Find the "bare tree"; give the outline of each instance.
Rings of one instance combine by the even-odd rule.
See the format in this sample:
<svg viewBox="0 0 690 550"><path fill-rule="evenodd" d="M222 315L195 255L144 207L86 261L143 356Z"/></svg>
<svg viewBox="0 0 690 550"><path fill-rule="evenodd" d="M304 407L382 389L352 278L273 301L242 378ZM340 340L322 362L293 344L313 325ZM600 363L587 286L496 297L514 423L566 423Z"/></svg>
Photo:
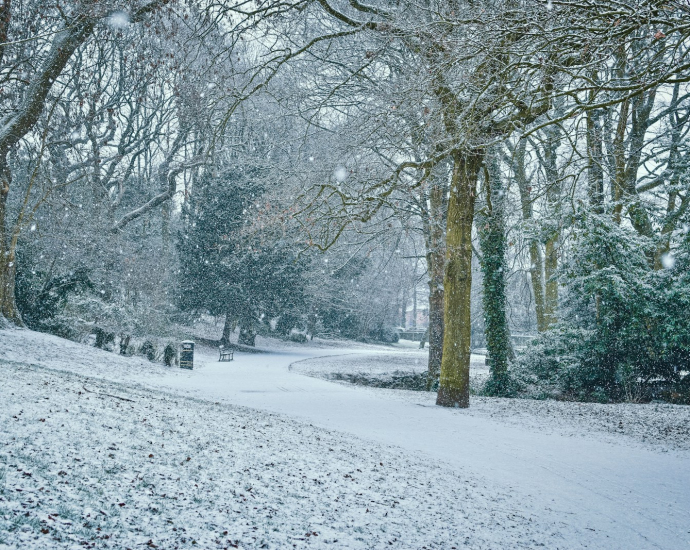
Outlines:
<svg viewBox="0 0 690 550"><path fill-rule="evenodd" d="M21 319L15 305L16 243L26 218L21 213L12 227L7 217L7 205L12 183L10 153L23 137L33 129L44 109L48 96L76 50L90 38L97 24L122 12L123 8L129 8L125 16L133 23L140 22L167 3L166 0L152 0L148 2L125 3L121 6L105 5L90 1L78 2L65 11L56 6L51 6L53 13L44 13L45 7L39 2L31 5L32 10L18 12L25 16L36 16L41 26L31 25L27 36L26 29L20 30L16 40L12 33L15 24L21 25L22 21L14 21L15 12L11 2L3 2L0 34L6 36L9 41L4 43L0 51L3 74L8 86L12 86L12 93L6 95L0 140L0 315L14 323L21 324ZM30 44L28 53L24 47L26 43ZM38 10L43 14L38 18Z"/></svg>

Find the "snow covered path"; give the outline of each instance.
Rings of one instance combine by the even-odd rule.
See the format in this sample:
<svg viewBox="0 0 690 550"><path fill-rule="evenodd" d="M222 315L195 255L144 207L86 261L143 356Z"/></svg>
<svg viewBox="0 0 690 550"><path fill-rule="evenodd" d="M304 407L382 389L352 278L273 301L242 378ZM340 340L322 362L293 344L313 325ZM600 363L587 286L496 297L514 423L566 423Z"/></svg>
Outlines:
<svg viewBox="0 0 690 550"><path fill-rule="evenodd" d="M562 403L477 399L470 410L452 410L435 407L432 394L356 387L301 375L289 366L303 360L312 370L328 362L327 356L350 354L353 362L365 364L377 351L370 349L335 349L299 347L268 354L236 354L232 363L218 363L216 351L198 347L195 370L167 369L138 358L126 358L30 331L0 331L0 359L34 364L124 383L133 383L211 401L250 407L280 414L321 427L389 446L402 456L446 464L455 474L475 480L481 495L505 497L501 507L539 523L541 533L557 533L546 546L552 548L636 549L659 548L672 550L690 548L690 452L677 446L648 445L622 435L587 430L576 423L562 423L563 415L547 416L550 406L557 412ZM542 412L538 416L516 414L532 404ZM505 416L506 403L515 403L516 418ZM670 408L686 418L685 407ZM411 350L399 350L401 354L421 353ZM379 352L391 356L391 349Z"/></svg>
<svg viewBox="0 0 690 550"><path fill-rule="evenodd" d="M310 350L258 355L239 354L233 363L218 363L215 356L197 354L197 370L164 382L167 387L194 392L197 396L215 399L284 414L310 423L412 451L425 453L450 465L453 469L488 478L498 490L509 487L520 495L516 504L523 510L577 532L581 542L592 548L658 548L671 549L690 548L690 455L685 452L664 452L597 435L546 433L537 426L517 426L498 420L473 415L472 411L442 409L433 405L433 397L418 393L402 397L399 392L345 386L290 372L289 365L316 355L328 356L350 350ZM373 351L352 350L353 361Z"/></svg>

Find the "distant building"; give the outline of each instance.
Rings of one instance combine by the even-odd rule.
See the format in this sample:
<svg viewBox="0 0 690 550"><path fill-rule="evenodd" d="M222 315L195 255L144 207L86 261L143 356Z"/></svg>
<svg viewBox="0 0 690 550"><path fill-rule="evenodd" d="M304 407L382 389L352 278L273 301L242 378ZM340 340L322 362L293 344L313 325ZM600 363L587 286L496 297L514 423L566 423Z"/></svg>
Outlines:
<svg viewBox="0 0 690 550"><path fill-rule="evenodd" d="M411 299L406 305L405 314L405 328L410 329L426 329L429 324L429 290L426 284L421 284L416 288L412 290Z"/></svg>
<svg viewBox="0 0 690 550"><path fill-rule="evenodd" d="M422 306L421 304L417 304L416 313L416 318L415 315L415 309L413 305L408 306L406 313L406 328L427 329L429 322L429 313L428 302Z"/></svg>

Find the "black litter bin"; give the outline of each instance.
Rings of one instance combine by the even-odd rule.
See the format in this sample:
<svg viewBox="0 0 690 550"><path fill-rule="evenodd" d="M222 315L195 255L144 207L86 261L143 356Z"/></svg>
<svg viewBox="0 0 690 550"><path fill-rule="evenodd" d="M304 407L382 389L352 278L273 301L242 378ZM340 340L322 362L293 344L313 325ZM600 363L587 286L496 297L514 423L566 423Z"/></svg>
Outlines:
<svg viewBox="0 0 690 550"><path fill-rule="evenodd" d="M194 345L195 345L193 341L182 341L180 347L180 368L192 370L194 361Z"/></svg>

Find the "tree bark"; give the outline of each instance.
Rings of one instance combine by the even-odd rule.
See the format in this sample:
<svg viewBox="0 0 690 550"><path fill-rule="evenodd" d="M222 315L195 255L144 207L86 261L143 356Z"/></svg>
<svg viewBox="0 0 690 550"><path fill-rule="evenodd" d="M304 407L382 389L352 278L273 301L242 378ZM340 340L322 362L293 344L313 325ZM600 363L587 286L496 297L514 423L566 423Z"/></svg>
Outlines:
<svg viewBox="0 0 690 550"><path fill-rule="evenodd" d="M413 278L412 301L413 299L412 320L412 329L417 329L417 281L416 264L415 266L415 270Z"/></svg>
<svg viewBox="0 0 690 550"><path fill-rule="evenodd" d="M529 250L531 266L530 267L530 275L535 303L535 308L537 327L537 332L545 332L548 328L548 324L546 320L545 308L545 297L543 267L543 261L538 242L532 239L529 245Z"/></svg>
<svg viewBox="0 0 690 550"><path fill-rule="evenodd" d="M558 259L557 247L560 234L556 233L547 240L545 247L544 269L545 279L544 306L544 331L550 328L558 321L558 303L559 299L558 292L558 281L557 277Z"/></svg>
<svg viewBox="0 0 690 550"><path fill-rule="evenodd" d="M546 137L544 145L544 155L543 159L547 186L546 195L549 212L556 224L550 230L545 245L544 270L544 329L548 330L558 321L558 281L557 277L558 263L558 247L560 240L560 215L561 187L557 159L557 154L561 141L561 128L555 125L545 129Z"/></svg>
<svg viewBox="0 0 690 550"><path fill-rule="evenodd" d="M315 333L317 329L317 316L316 312L312 308L309 313L307 317L307 331L310 336L310 340L314 341L313 340Z"/></svg>
<svg viewBox="0 0 690 550"><path fill-rule="evenodd" d="M429 320L428 333L429 349L427 382L426 387L430 391L440 375L443 352L444 328L444 289L443 285L445 261L445 243L444 226L446 215L446 209L445 198L446 186L436 181L431 188L429 198L428 227L426 229L426 257L429 274Z"/></svg>
<svg viewBox="0 0 690 550"><path fill-rule="evenodd" d="M449 407L458 407L465 408L469 406L469 376L471 333L470 311L471 295L472 230L476 192L477 175L483 159L483 152L456 152L453 156L453 170L448 211L446 239L446 264L444 282L444 340L439 389L437 397L437 405Z"/></svg>
<svg viewBox="0 0 690 550"><path fill-rule="evenodd" d="M400 326L407 330L407 320L406 311L408 299L408 292L406 284L402 290L402 295L400 317Z"/></svg>
<svg viewBox="0 0 690 550"><path fill-rule="evenodd" d="M230 334L234 331L236 323L234 321L230 313L231 312L227 312L225 316L224 325L221 340L221 345L228 345L230 342Z"/></svg>
<svg viewBox="0 0 690 550"><path fill-rule="evenodd" d="M15 301L16 257L16 252L6 224L6 217L7 201L9 190L9 171L0 169L0 316L18 326L23 326L23 322Z"/></svg>
<svg viewBox="0 0 690 550"><path fill-rule="evenodd" d="M590 204L594 212L598 214L602 214L604 210L604 187L602 135L599 119L599 115L597 111L588 111L586 116L587 122L587 136L588 168L589 196Z"/></svg>

